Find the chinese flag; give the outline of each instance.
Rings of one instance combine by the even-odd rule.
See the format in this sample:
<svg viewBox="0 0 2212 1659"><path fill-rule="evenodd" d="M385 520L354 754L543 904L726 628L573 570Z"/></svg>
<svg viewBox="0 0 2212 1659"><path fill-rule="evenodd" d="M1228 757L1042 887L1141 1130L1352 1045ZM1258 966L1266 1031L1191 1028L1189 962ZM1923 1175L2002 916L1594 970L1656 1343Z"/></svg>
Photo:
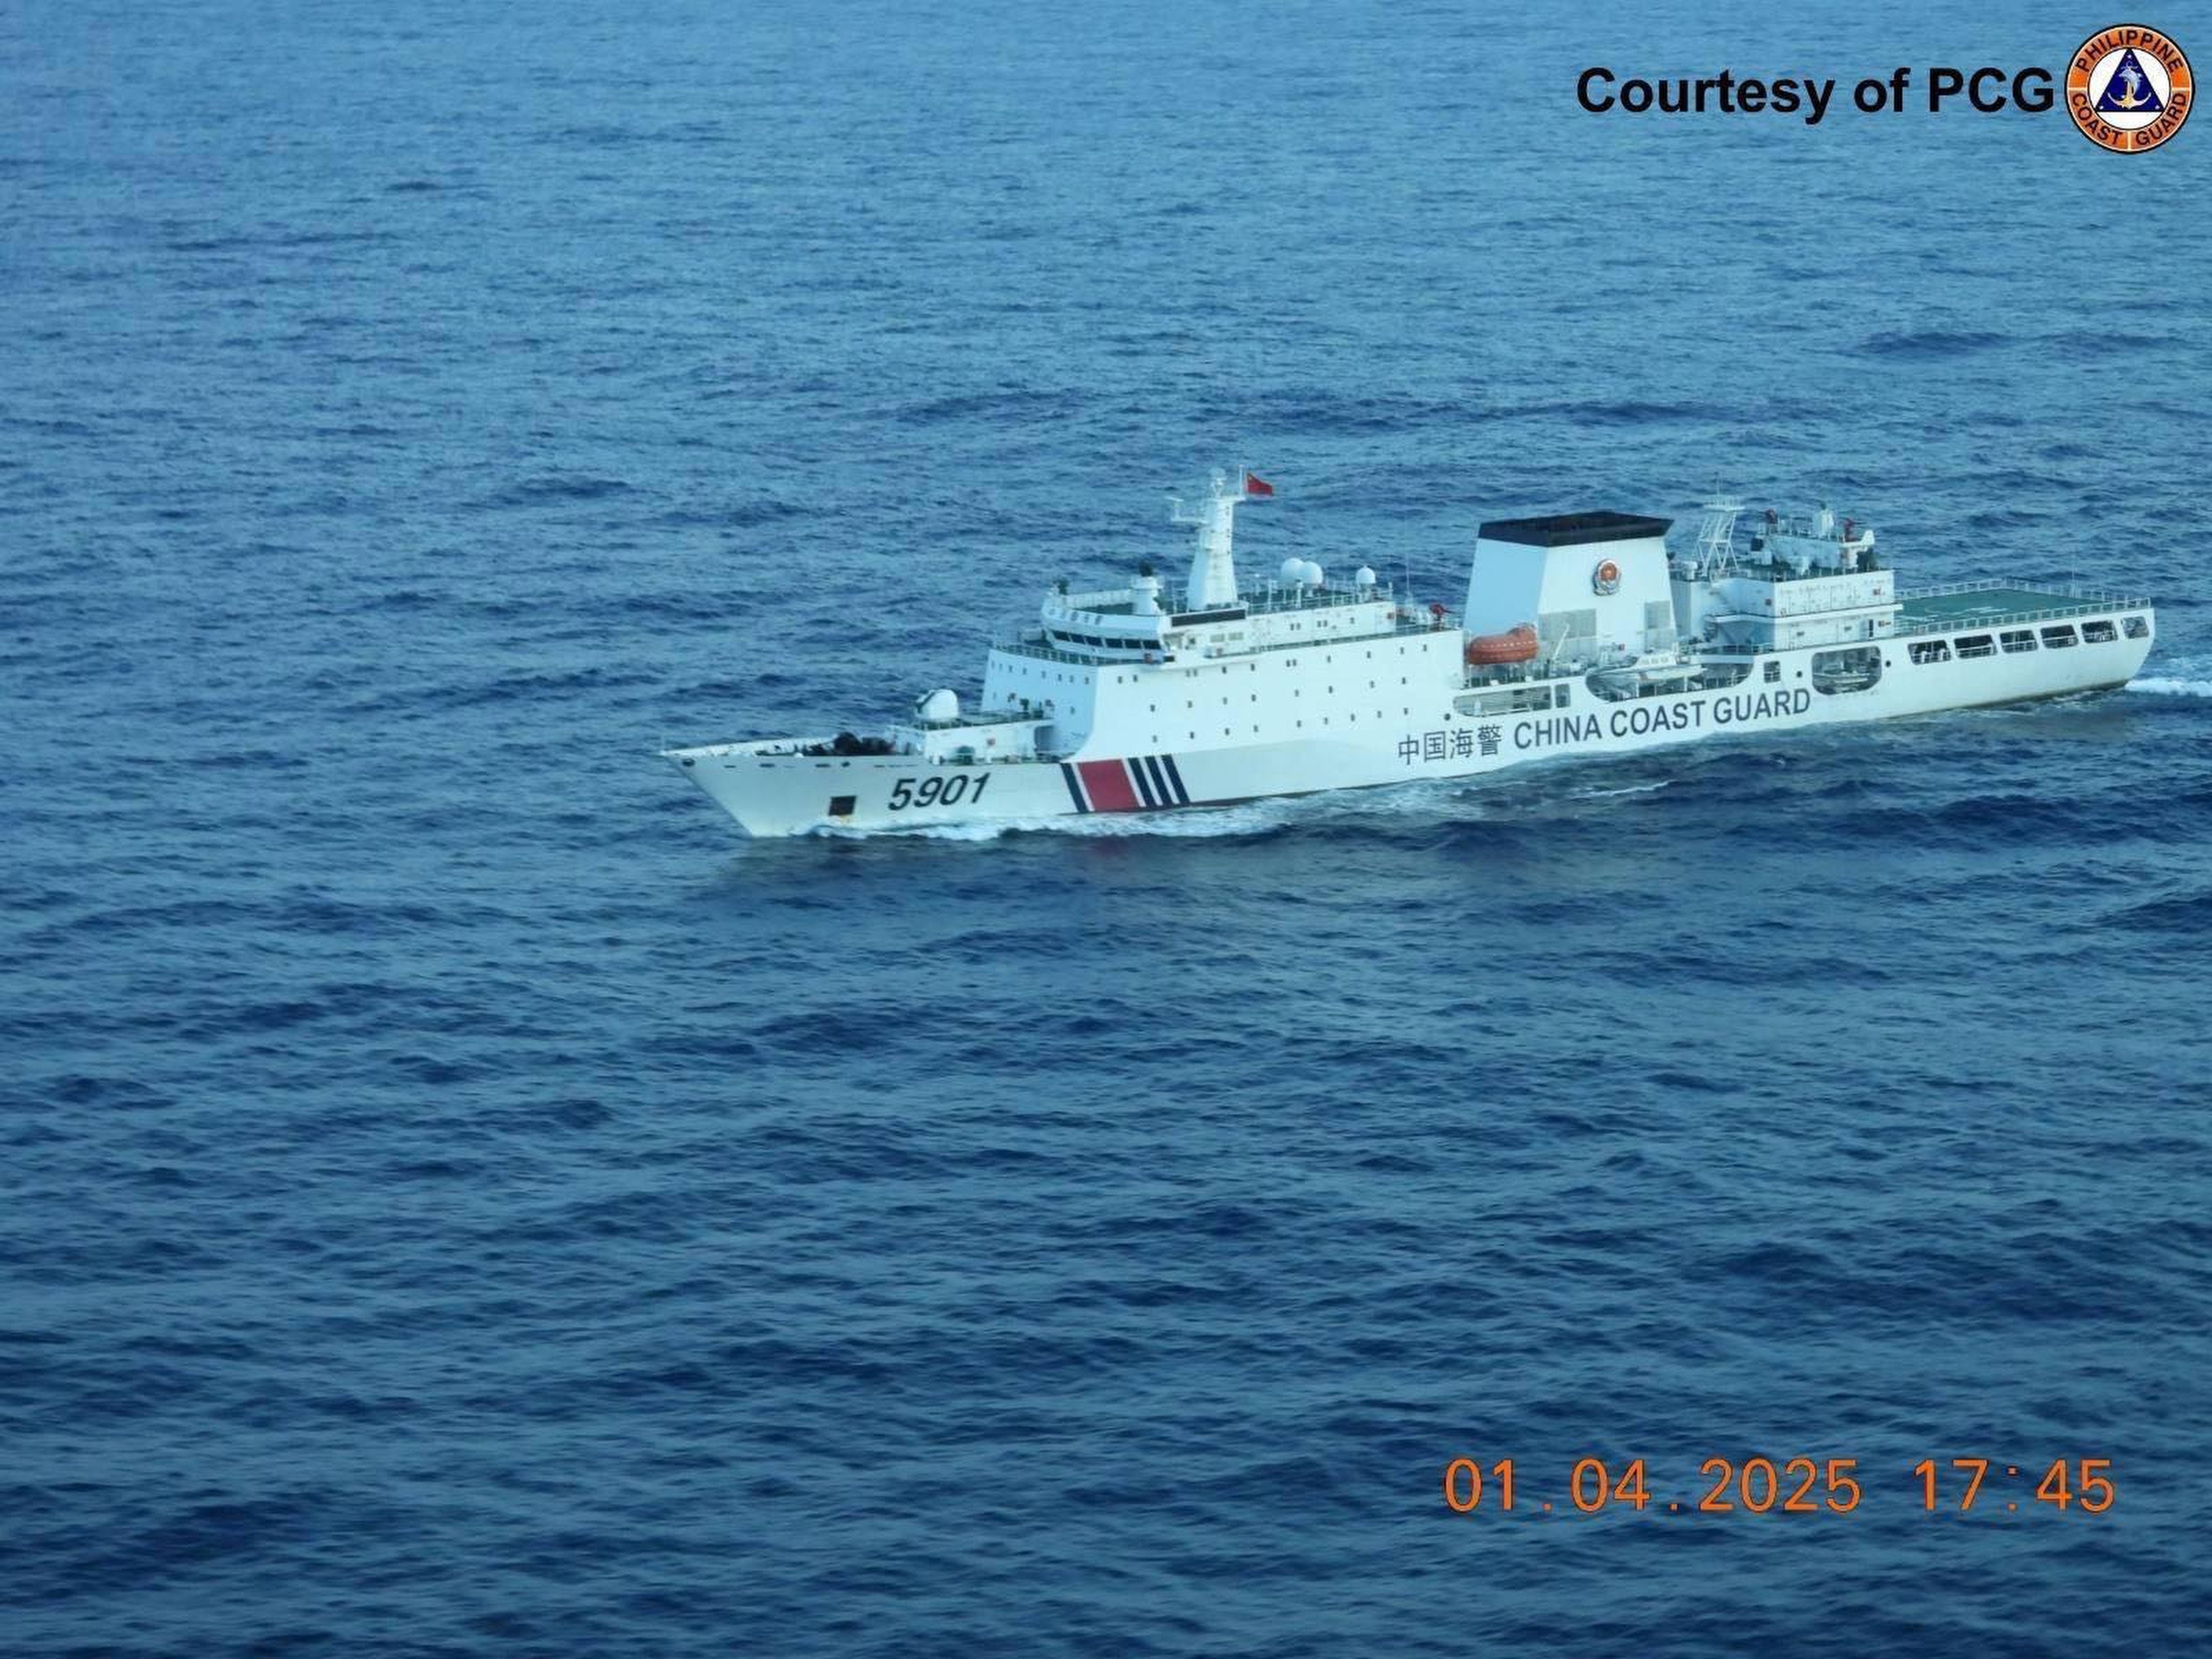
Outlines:
<svg viewBox="0 0 2212 1659"><path fill-rule="evenodd" d="M1273 485L1247 471L1243 475L1243 484L1245 494L1253 496L1272 496L1275 492Z"/></svg>

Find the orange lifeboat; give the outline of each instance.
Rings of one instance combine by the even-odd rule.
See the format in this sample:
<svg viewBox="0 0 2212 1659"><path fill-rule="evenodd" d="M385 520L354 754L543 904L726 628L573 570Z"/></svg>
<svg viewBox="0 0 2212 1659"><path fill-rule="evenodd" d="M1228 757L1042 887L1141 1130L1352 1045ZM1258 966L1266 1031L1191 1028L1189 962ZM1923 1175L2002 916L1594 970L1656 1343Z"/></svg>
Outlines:
<svg viewBox="0 0 2212 1659"><path fill-rule="evenodd" d="M1464 661L1472 667L1526 662L1537 657L1540 647L1535 627L1524 623L1504 632L1470 637L1464 645Z"/></svg>

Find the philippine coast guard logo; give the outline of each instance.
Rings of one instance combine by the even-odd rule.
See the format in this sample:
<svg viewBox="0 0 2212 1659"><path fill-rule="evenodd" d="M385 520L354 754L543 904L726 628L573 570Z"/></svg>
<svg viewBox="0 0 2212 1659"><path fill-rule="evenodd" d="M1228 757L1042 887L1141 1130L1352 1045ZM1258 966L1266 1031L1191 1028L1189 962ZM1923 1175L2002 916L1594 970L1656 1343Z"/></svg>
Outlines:
<svg viewBox="0 0 2212 1659"><path fill-rule="evenodd" d="M1609 558L1598 563L1592 573L1592 585L1594 592L1601 597L1615 593L1620 587L1621 573L1618 563Z"/></svg>
<svg viewBox="0 0 2212 1659"><path fill-rule="evenodd" d="M2177 45L2154 29L2131 25L2106 28L2083 43L2069 60L2066 82L2067 107L2079 130L2100 146L2123 152L2140 152L2160 145L2184 125L2194 94L2189 63Z"/></svg>

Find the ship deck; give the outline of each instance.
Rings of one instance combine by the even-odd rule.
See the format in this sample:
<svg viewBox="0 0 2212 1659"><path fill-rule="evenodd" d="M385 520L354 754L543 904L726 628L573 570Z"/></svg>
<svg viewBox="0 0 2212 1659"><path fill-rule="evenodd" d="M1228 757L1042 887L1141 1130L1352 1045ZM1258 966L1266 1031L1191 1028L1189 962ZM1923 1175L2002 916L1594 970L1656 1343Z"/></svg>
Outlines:
<svg viewBox="0 0 2212 1659"><path fill-rule="evenodd" d="M2001 582L1985 582L1900 594L1897 630L1900 634L1929 632L2073 617L2128 607L2148 608L2144 601L2115 594L2037 588Z"/></svg>

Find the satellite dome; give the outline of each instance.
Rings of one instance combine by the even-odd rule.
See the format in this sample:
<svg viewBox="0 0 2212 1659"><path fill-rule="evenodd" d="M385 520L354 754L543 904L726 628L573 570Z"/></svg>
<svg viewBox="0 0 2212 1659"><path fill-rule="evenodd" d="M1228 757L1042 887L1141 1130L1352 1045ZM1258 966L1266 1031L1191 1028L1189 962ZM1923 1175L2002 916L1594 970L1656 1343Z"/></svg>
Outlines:
<svg viewBox="0 0 2212 1659"><path fill-rule="evenodd" d="M1299 586L1304 580L1304 562L1295 556L1284 560L1279 569L1279 579L1284 584L1289 586Z"/></svg>
<svg viewBox="0 0 2212 1659"><path fill-rule="evenodd" d="M1371 567L1363 565L1356 574L1355 580L1359 587L1370 588L1376 585L1377 580L1376 574Z"/></svg>
<svg viewBox="0 0 2212 1659"><path fill-rule="evenodd" d="M1304 579L1308 585L1317 588L1322 586L1324 581L1323 568L1317 562L1311 561L1304 561Z"/></svg>
<svg viewBox="0 0 2212 1659"><path fill-rule="evenodd" d="M956 693L949 689L939 689L927 694L916 702L916 715L921 721L930 724L949 724L957 720L960 714L959 701Z"/></svg>

